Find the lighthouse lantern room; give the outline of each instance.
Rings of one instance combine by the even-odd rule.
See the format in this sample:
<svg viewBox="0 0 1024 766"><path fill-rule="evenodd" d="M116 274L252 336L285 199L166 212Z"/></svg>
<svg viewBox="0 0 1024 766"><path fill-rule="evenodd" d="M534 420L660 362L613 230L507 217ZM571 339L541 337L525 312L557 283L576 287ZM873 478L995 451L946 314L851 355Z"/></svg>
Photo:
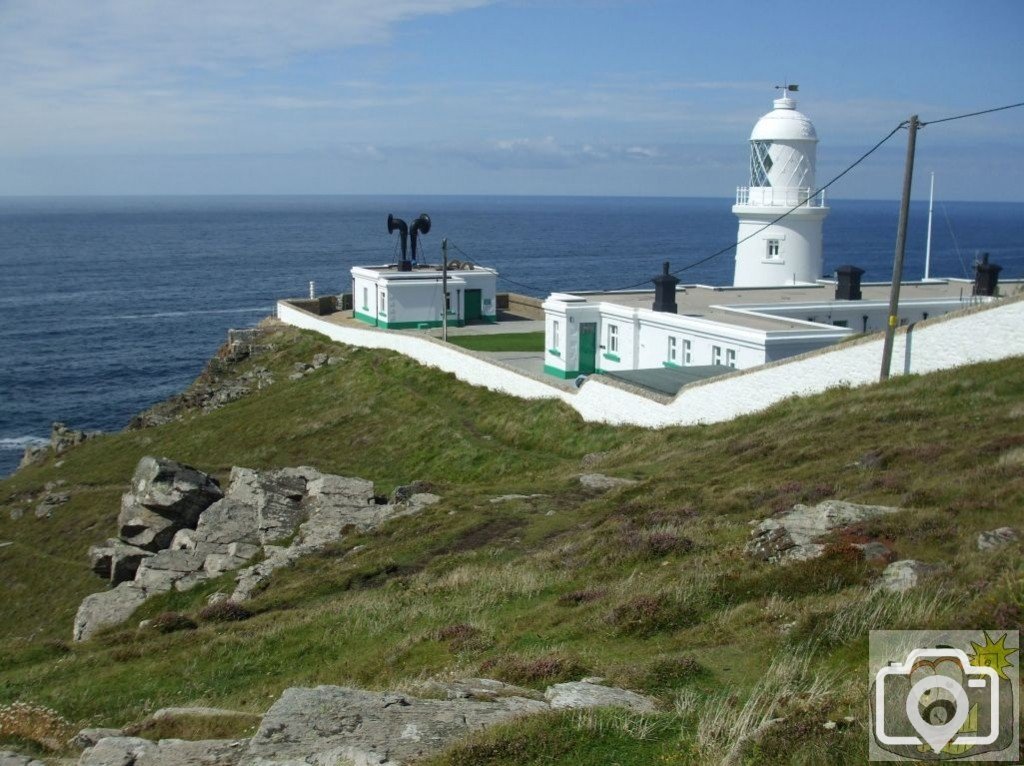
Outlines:
<svg viewBox="0 0 1024 766"><path fill-rule="evenodd" d="M739 220L733 285L747 287L788 285L814 282L822 276L822 223L829 211L824 199L824 192L814 195L817 135L812 122L796 108L796 102L792 95L797 89L797 85L785 85L783 97L774 101L774 108L756 123L750 137L750 185L738 188L733 212ZM770 223L791 209L791 214L775 223Z"/></svg>

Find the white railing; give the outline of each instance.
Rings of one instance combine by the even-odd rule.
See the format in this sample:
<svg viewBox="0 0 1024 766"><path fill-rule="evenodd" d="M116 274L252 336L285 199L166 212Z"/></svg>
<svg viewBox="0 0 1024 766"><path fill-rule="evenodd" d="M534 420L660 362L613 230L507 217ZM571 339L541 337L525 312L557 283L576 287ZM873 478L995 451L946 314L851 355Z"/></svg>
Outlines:
<svg viewBox="0 0 1024 766"><path fill-rule="evenodd" d="M810 187L788 188L762 187L737 187L736 200L737 205L788 207L804 206L814 208L822 208L826 206L824 189L813 195L814 190Z"/></svg>

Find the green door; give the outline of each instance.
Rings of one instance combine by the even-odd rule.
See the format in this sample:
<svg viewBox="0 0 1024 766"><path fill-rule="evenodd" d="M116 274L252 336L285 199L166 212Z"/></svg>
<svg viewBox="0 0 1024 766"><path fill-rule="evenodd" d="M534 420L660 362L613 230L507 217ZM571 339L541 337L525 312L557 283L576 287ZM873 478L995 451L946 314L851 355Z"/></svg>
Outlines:
<svg viewBox="0 0 1024 766"><path fill-rule="evenodd" d="M595 372L596 368L596 351L597 341L596 323L580 323L580 330L579 357L579 372L582 374L591 374Z"/></svg>
<svg viewBox="0 0 1024 766"><path fill-rule="evenodd" d="M465 290L465 323L478 322L482 320L482 291L478 289Z"/></svg>

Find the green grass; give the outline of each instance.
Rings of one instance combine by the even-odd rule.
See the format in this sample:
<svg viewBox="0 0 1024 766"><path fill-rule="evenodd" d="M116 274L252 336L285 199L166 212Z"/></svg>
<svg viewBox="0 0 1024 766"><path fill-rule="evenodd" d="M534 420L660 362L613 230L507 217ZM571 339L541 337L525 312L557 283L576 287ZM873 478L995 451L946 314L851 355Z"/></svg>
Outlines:
<svg viewBox="0 0 1024 766"><path fill-rule="evenodd" d="M274 354L257 361L272 368L279 382L258 394L187 422L97 438L67 454L60 469L51 462L0 482L0 538L16 544L0 550L0 705L17 700L50 706L77 725L122 725L168 705L204 704L260 713L288 686L342 683L384 690L438 674L486 675L534 687L585 674L656 695L664 711L646 721L614 714L544 716L490 731L439 756L432 764L703 763L720 759L730 732L744 730L738 712L776 696L790 700L786 725L745 749L746 762L864 761L862 729L825 736L821 716L863 715L867 630L884 627L1018 627L1024 614L1024 564L1018 547L980 554L973 542L979 530L1020 525L1024 498L1024 360L1013 360L784 402L768 411L720 425L652 431L587 424L561 403L520 401L471 387L395 354L335 346L313 334L283 331ZM198 628L163 635L135 630L136 621L172 609L196 618L208 594L230 580L149 601L128 624L78 646L68 643L74 611L82 597L103 587L87 568L86 547L114 534L118 503L138 458L147 453L170 456L225 477L232 464L263 468L302 464L374 480L380 493L417 478L432 482L444 500L420 514L350 538L277 573L267 591L248 605L255 615L244 622L198 622ZM793 505L829 497L902 506L907 511L863 525L856 534L886 540L902 557L950 563L949 572L908 596L879 596L871 590L879 569L851 558L840 546L826 559L782 568L750 561L741 554L753 521ZM56 478L65 478L73 499L47 520L9 517ZM575 477L591 470L638 479L639 484L604 495L583 491ZM292 364L322 351L345 357L345 362L287 382ZM768 684L765 669L810 656L808 667ZM493 505L488 499L508 492L543 496ZM796 705L810 690L819 695L813 709ZM877 454L872 468L855 467L866 453ZM600 453L595 467L581 467L587 454Z"/></svg>
<svg viewBox="0 0 1024 766"><path fill-rule="evenodd" d="M528 333L512 333L450 336L449 343L471 350L487 352L544 352L544 332L530 332Z"/></svg>

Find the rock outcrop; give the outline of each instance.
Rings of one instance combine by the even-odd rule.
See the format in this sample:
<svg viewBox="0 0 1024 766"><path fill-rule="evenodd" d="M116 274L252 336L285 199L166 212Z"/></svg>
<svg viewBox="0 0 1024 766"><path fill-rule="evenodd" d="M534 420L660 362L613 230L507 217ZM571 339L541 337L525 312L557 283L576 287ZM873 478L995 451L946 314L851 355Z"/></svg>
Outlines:
<svg viewBox="0 0 1024 766"><path fill-rule="evenodd" d="M890 563L883 571L878 586L881 590L897 593L902 593L917 587L927 578L935 575L945 570L947 566L940 564L931 564L911 559L906 559Z"/></svg>
<svg viewBox="0 0 1024 766"><path fill-rule="evenodd" d="M124 542L145 550L155 551L168 547L179 529L195 527L201 513L224 495L217 481L207 474L172 460L146 456L139 461L133 477L131 490L122 497L121 510L118 518L119 536Z"/></svg>
<svg viewBox="0 0 1024 766"><path fill-rule="evenodd" d="M550 709L544 702L518 697L498 697L489 701L466 699L447 700L427 699L334 686L287 689L265 716L243 759L242 763L262 766L299 763L353 763L395 766L430 755L473 732L518 716Z"/></svg>
<svg viewBox="0 0 1024 766"><path fill-rule="evenodd" d="M760 522L751 535L751 539L746 546L746 553L754 558L778 563L810 559L822 555L826 546L821 540L832 532L846 528L863 521L899 512L900 508L885 506L862 505L836 500L826 500L815 506L795 505L791 510Z"/></svg>
<svg viewBox="0 0 1024 766"><path fill-rule="evenodd" d="M638 483L636 480L617 477L613 477L598 473L587 473L579 476L579 481L582 486L588 489L601 492L604 492L626 486L634 485Z"/></svg>
<svg viewBox="0 0 1024 766"><path fill-rule="evenodd" d="M28 756L19 754L13 751L0 749L0 766L46 766L43 762Z"/></svg>
<svg viewBox="0 0 1024 766"><path fill-rule="evenodd" d="M1003 527L991 530L985 531L978 534L977 541L977 549L980 551L996 550L1010 545L1019 539L1019 535L1016 529L1009 527Z"/></svg>
<svg viewBox="0 0 1024 766"><path fill-rule="evenodd" d="M371 529L391 518L416 512L441 499L429 493L404 494L401 502L380 504L370 481L325 474L309 466L270 471L233 467L228 488L223 493L214 479L198 470L168 460L145 457L137 466L131 492L124 495L120 519L121 537L89 549L93 570L118 587L86 597L78 610L73 633L75 641L86 640L102 628L121 623L149 596L174 590L182 591L227 572L239 570L231 600L244 601L259 592L277 569L342 538L347 532ZM250 566L251 560L262 553L262 560Z"/></svg>
<svg viewBox="0 0 1024 766"><path fill-rule="evenodd" d="M209 740L191 741L171 739L154 742L136 737L108 737L100 740L93 746L82 753L77 766L236 766L240 761L246 745L245 740Z"/></svg>
<svg viewBox="0 0 1024 766"><path fill-rule="evenodd" d="M655 699L630 691L598 684L599 679L585 679L580 681L556 684L546 689L545 696L552 708L568 708L573 709L599 707L617 707L639 712L653 712L657 709Z"/></svg>

